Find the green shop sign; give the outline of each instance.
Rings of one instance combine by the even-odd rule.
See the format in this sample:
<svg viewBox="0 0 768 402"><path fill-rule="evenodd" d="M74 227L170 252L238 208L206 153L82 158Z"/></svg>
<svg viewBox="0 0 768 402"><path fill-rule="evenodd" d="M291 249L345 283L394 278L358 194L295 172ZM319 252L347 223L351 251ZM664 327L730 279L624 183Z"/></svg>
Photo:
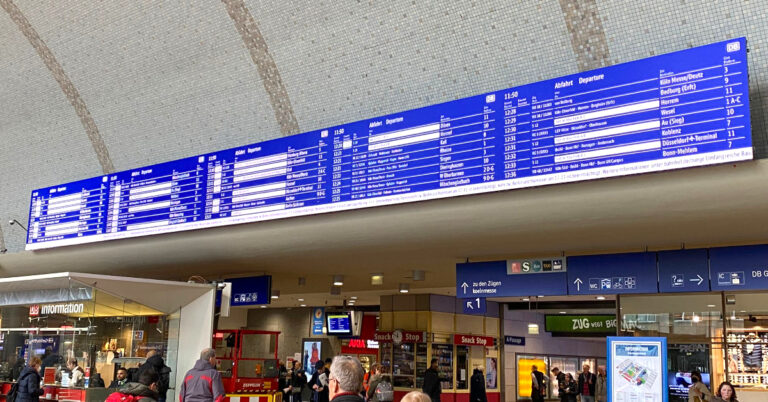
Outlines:
<svg viewBox="0 0 768 402"><path fill-rule="evenodd" d="M616 330L617 320L615 315L545 315L545 331L553 333L564 334L615 334Z"/></svg>

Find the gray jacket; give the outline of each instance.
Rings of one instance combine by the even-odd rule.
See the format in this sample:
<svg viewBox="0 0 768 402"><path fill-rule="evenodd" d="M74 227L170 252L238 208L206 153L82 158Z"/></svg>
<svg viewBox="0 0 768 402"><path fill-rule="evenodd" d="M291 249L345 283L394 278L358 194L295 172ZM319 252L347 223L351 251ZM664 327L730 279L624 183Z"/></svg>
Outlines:
<svg viewBox="0 0 768 402"><path fill-rule="evenodd" d="M180 387L179 402L222 402L225 397L225 393L220 373L208 361L198 360L195 364L194 368L187 372Z"/></svg>
<svg viewBox="0 0 768 402"><path fill-rule="evenodd" d="M595 389L595 397L598 402L607 402L607 387L606 376L602 376L598 374Z"/></svg>

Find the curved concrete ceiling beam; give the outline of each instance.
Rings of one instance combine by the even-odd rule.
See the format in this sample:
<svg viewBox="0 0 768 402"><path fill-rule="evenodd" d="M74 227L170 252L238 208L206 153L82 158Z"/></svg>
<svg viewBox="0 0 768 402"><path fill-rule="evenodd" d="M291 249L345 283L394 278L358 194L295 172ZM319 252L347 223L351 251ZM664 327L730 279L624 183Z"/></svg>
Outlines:
<svg viewBox="0 0 768 402"><path fill-rule="evenodd" d="M269 51L267 44L254 19L243 0L222 0L227 11L251 56L253 62L256 66L270 100L279 127L283 136L300 133L298 124L286 89L283 83L277 66Z"/></svg>
<svg viewBox="0 0 768 402"><path fill-rule="evenodd" d="M11 0L0 0L0 6L4 9L33 47L59 85L78 116L83 126L100 163L102 170L105 174L113 173L115 169L106 146L93 118L90 113L85 102L57 59L15 3Z"/></svg>

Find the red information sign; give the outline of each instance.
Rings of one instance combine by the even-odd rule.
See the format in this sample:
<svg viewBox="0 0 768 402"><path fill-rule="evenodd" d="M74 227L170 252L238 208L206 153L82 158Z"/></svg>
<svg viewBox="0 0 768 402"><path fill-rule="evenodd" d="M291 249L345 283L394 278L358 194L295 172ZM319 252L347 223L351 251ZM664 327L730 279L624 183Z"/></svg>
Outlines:
<svg viewBox="0 0 768 402"><path fill-rule="evenodd" d="M459 345L483 346L488 347L494 347L494 339L493 337L474 335L470 335L454 334L454 344Z"/></svg>

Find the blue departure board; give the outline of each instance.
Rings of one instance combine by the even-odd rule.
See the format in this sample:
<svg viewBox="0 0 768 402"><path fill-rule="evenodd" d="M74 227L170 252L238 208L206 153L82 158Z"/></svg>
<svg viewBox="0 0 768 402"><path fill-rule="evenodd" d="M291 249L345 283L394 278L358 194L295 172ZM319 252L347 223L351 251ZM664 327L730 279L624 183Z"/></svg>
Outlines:
<svg viewBox="0 0 768 402"><path fill-rule="evenodd" d="M741 38L709 45L366 120L33 191L31 198L27 244L29 250L385 205L545 185L747 160L752 158L746 51L746 40Z"/></svg>

